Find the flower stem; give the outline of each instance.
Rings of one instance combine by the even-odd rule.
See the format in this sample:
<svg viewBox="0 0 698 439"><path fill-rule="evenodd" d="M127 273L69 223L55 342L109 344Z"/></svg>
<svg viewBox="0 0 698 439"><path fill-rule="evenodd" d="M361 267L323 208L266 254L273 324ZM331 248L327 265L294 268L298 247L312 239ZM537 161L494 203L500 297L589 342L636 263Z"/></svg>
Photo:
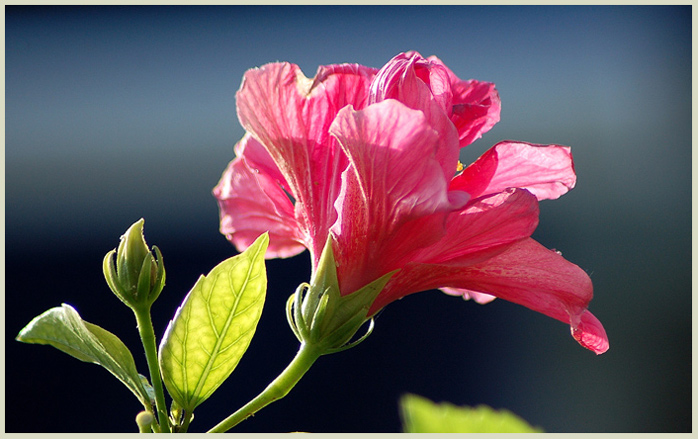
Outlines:
<svg viewBox="0 0 698 439"><path fill-rule="evenodd" d="M298 352L283 372L258 395L244 406L208 431L208 433L218 433L225 432L266 406L275 401L285 397L323 353L323 349L318 347L302 343Z"/></svg>
<svg viewBox="0 0 698 439"><path fill-rule="evenodd" d="M156 409L158 413L158 421L161 432L170 433L169 423L164 395L164 390L159 370L157 355L157 351L154 331L149 307L134 307L133 309L137 322L139 332L144 348L148 366L152 385L154 390L156 401Z"/></svg>

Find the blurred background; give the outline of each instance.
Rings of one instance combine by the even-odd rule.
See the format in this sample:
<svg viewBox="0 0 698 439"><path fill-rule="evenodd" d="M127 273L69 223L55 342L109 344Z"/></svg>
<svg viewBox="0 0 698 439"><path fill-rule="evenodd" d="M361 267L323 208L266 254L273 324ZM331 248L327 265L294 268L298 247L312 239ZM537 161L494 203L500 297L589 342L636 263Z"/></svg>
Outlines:
<svg viewBox="0 0 698 439"><path fill-rule="evenodd" d="M411 50L441 58L459 77L495 82L502 100L502 121L462 153L461 162L470 163L492 145L504 139L571 145L578 175L577 187L559 200L541 202L540 226L533 237L585 269L594 281L595 297L589 308L604 324L611 342L610 351L598 357L572 340L567 325L501 300L482 306L433 291L412 295L387 307L377 320L374 334L356 349L321 358L291 394L239 425L238 432L400 432L399 397L408 392L460 405L484 404L508 409L549 432L691 432L691 318L691 6L549 7L397 6L375 7L314 6L310 7L28 7L6 6L5 189L5 432L135 432L139 403L123 385L99 366L81 362L49 347L17 343L13 337L35 316L64 302L76 308L83 318L116 334L133 350L141 374L147 371L132 314L109 290L102 276L102 259L132 222L144 217L146 240L163 250L168 284L154 308L154 326L159 337L196 278L236 251L218 232L218 208L211 193L243 132L236 117L234 95L246 70L275 60L297 63L310 78L319 65L348 62L380 67L399 52ZM190 431L204 432L260 392L289 362L299 345L285 322L284 303L298 284L310 278L307 252L293 259L268 261L269 293L256 335L234 374L197 412Z"/></svg>

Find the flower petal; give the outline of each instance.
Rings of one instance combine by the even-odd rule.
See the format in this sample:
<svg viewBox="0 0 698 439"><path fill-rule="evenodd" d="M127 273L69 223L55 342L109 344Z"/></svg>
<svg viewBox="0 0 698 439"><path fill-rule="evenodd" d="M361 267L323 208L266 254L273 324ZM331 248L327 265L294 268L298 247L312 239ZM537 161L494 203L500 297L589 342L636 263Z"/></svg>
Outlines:
<svg viewBox="0 0 698 439"><path fill-rule="evenodd" d="M453 212L447 217L445 233L439 241L424 248L420 248L406 255L406 268L396 275L373 304L372 310L376 310L399 298L409 294L438 288L453 287L462 288L462 284L455 284L452 272L454 267L460 269L482 263L508 249L513 243L530 237L538 223L538 203L535 197L526 190L518 189L509 189L501 193L481 198L461 209ZM482 295L469 291L467 296L485 299ZM454 290L445 290L451 294Z"/></svg>
<svg viewBox="0 0 698 439"><path fill-rule="evenodd" d="M600 354L604 351L601 339L605 339L606 347L608 343L600 325L589 319L586 309L593 296L592 282L582 269L566 260L556 252L547 249L530 238L515 244L503 253L477 266L464 269L458 286L493 295L508 301L522 305L556 319L570 324L575 338L582 345Z"/></svg>
<svg viewBox="0 0 698 439"><path fill-rule="evenodd" d="M375 103L387 99L398 99L409 107L417 109L423 106L424 99L429 98L434 100L445 114L450 113L452 97L450 72L440 61L434 62L424 58L416 50L396 55L385 66L379 70L371 84L370 95L370 103Z"/></svg>
<svg viewBox="0 0 698 439"><path fill-rule="evenodd" d="M438 242L410 256L410 260L417 262L434 263L447 263L456 261L461 265L474 265L502 251L501 247L531 236L538 224L539 209L537 199L528 191L515 188L510 188L502 192L477 199L458 211L450 213L446 223L446 232Z"/></svg>
<svg viewBox="0 0 698 439"><path fill-rule="evenodd" d="M576 176L572 156L569 147L557 145L540 145L521 142L504 141L493 146L472 164L467 167L451 181L450 189L466 191L474 198L484 195L500 192L506 188L515 187L527 189L540 200L547 199L556 199L574 187L576 182Z"/></svg>
<svg viewBox="0 0 698 439"><path fill-rule="evenodd" d="M244 127L263 144L287 181L295 202L295 213L299 226L306 236L303 241L311 243L310 249L315 263L321 253L329 228L337 220L333 204L339 192L341 181L341 173L349 163L333 138L329 136L328 129L338 111L347 104L361 109L366 103L368 86L376 70L362 66L346 64L320 67L314 79L307 79L297 65L286 63L272 63L247 72L236 96L239 119Z"/></svg>
<svg viewBox="0 0 698 439"><path fill-rule="evenodd" d="M577 340L579 344L591 350L597 354L601 354L605 352L609 349L609 341L605 330L599 320L587 310L581 316L580 322L576 326L572 326L571 329L572 336Z"/></svg>
<svg viewBox="0 0 698 439"><path fill-rule="evenodd" d="M244 161L249 168L256 174L261 174L273 181L285 191L290 194L291 190L285 178L272 158L269 153L263 145L247 132L234 148L235 157L244 157Z"/></svg>
<svg viewBox="0 0 698 439"><path fill-rule="evenodd" d="M461 147L467 146L479 138L493 127L500 119L501 102L497 91L492 83L471 80L467 81L461 81L452 85L454 97L450 118L458 131Z"/></svg>
<svg viewBox="0 0 698 439"><path fill-rule="evenodd" d="M451 94L449 77L444 65L431 62L423 58L416 52L407 52L396 56L392 59L377 73L370 86L369 104L373 104L388 99L394 99L398 100L410 108L422 111L425 115L429 123L439 134L439 146L436 153L436 160L441 164L445 178L450 179L453 175L457 163L459 151L458 138L458 133L448 117L451 110Z"/></svg>
<svg viewBox="0 0 698 439"><path fill-rule="evenodd" d="M445 288L440 288L441 291L449 295L458 296L462 297L464 300L468 300L472 299L479 304L485 304L489 303L497 298L491 295L468 290L464 289L444 287Z"/></svg>
<svg viewBox="0 0 698 439"><path fill-rule="evenodd" d="M236 158L229 163L219 182L212 191L218 201L220 214L220 232L237 247L238 251L246 250L263 232L269 231L270 241L266 254L266 258L285 257L293 256L305 250L302 240L302 235L299 230L293 214L293 204L282 188L278 180L249 166L245 154L254 150L255 146L262 147L250 136L245 136L236 146ZM256 155L263 156L258 151Z"/></svg>
<svg viewBox="0 0 698 439"><path fill-rule="evenodd" d="M348 107L340 112L330 130L337 138L351 163L343 175L342 190L336 204L339 217L332 230L338 242L335 255L342 273L339 278L343 293L350 293L402 264L410 250L432 243L443 235L446 216L450 210L462 206L467 199L456 200L449 197L446 191L447 182L435 157L438 143L438 133L431 128L422 112L410 109L398 101L390 99L367 107L359 112ZM454 207L452 200L460 203Z"/></svg>
<svg viewBox="0 0 698 439"><path fill-rule="evenodd" d="M433 63L442 65L449 77L452 98L451 107L447 113L458 131L461 147L465 147L482 136L486 132L490 130L500 119L501 103L498 93L493 83L484 82L473 80L460 80L437 56L431 56L426 59Z"/></svg>
<svg viewBox="0 0 698 439"><path fill-rule="evenodd" d="M458 288L488 294L523 306L569 324L574 337L581 345L597 353L603 353L608 347L608 340L602 326L586 309L593 296L593 289L591 281L586 273L576 265L571 263L555 252L547 249L532 239L528 238L513 244L502 253L476 265L470 266L461 266L457 264L415 264L407 266L392 279L381 294L391 295L391 290L408 287L412 281L417 280L423 284L439 285L443 287ZM373 313L380 309L380 295L368 313Z"/></svg>

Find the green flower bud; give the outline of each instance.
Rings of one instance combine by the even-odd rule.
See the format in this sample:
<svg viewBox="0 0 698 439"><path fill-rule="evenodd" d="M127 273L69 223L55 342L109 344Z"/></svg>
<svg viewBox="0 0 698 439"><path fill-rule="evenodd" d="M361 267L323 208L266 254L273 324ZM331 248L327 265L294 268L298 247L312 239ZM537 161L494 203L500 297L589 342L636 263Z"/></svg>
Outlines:
<svg viewBox="0 0 698 439"><path fill-rule="evenodd" d="M103 262L104 275L108 285L117 297L130 307L150 306L157 298L165 285L165 271L160 251L155 245L150 251L147 245L143 234L144 218L135 223L121 236L118 248L107 253ZM113 258L116 254L116 262Z"/></svg>
<svg viewBox="0 0 698 439"><path fill-rule="evenodd" d="M151 426L155 418L151 412L145 411L140 411L136 417L136 422L139 428L139 433L149 433L151 430Z"/></svg>
<svg viewBox="0 0 698 439"><path fill-rule="evenodd" d="M366 321L370 320L367 316L370 306L397 270L387 274L354 292L343 296L340 294L332 245L332 239L330 235L324 248L319 262L310 284L302 283L287 302L287 318L292 329L299 341L321 347L325 353L334 353L355 346L366 338L372 332L373 320L365 335L352 343L351 340Z"/></svg>

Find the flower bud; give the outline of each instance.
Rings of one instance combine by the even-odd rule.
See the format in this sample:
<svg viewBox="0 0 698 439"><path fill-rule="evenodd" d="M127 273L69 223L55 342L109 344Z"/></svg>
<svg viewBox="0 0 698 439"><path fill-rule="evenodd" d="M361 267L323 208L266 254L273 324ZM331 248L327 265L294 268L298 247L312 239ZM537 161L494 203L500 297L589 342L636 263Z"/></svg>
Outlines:
<svg viewBox="0 0 698 439"><path fill-rule="evenodd" d="M138 426L141 433L146 433L151 431L151 425L154 421L154 417L152 413L147 411L140 411L136 417L136 422Z"/></svg>
<svg viewBox="0 0 698 439"><path fill-rule="evenodd" d="M366 338L373 329L373 321L365 335L353 342L349 342L368 319L367 315L370 307L375 299L395 272L391 272L350 294L341 296L336 271L336 265L332 248L332 238L330 234L310 284L303 283L289 299L287 305L287 318L292 329L299 341L321 347L325 353L337 352L355 346Z"/></svg>
<svg viewBox="0 0 698 439"><path fill-rule="evenodd" d="M118 298L130 307L139 306L149 306L156 300L164 286L165 280L165 271L160 251L155 245L150 251L145 241L143 232L144 218L135 223L121 236L118 248L107 253L103 262L103 269L105 278L110 288ZM116 253L116 264L113 258Z"/></svg>

